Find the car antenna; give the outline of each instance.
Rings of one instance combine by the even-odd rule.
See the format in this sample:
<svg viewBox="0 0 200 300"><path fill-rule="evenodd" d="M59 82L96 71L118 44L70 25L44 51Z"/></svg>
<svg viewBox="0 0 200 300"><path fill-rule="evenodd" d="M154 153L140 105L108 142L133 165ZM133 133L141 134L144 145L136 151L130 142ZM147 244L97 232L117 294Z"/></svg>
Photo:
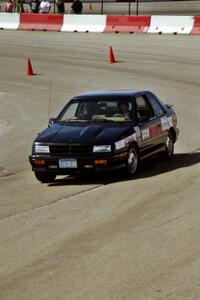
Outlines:
<svg viewBox="0 0 200 300"><path fill-rule="evenodd" d="M48 119L50 119L51 109L52 95L52 79L50 79L49 86L49 100L48 115Z"/></svg>

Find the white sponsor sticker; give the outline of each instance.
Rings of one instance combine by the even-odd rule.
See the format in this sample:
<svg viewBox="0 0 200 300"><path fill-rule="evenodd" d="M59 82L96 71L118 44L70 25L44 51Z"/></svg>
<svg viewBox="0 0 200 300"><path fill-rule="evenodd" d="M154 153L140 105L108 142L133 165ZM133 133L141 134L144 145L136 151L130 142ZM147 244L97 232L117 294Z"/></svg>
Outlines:
<svg viewBox="0 0 200 300"><path fill-rule="evenodd" d="M145 128L147 129L143 129L142 132L142 139L144 140L149 138L150 137L150 133L149 128Z"/></svg>
<svg viewBox="0 0 200 300"><path fill-rule="evenodd" d="M121 149L125 147L125 140L123 139L121 140L120 140L116 142L115 141L115 146L116 150L117 150Z"/></svg>
<svg viewBox="0 0 200 300"><path fill-rule="evenodd" d="M125 142L128 143L132 141L136 141L136 134L135 133L125 138Z"/></svg>
<svg viewBox="0 0 200 300"><path fill-rule="evenodd" d="M164 131L169 129L169 124L168 119L166 116L161 118L162 130Z"/></svg>
<svg viewBox="0 0 200 300"><path fill-rule="evenodd" d="M173 127L173 119L171 115L169 118L168 116L168 122L170 127Z"/></svg>
<svg viewBox="0 0 200 300"><path fill-rule="evenodd" d="M134 129L136 133L136 137L140 137L141 134L140 129L138 126L135 126Z"/></svg>

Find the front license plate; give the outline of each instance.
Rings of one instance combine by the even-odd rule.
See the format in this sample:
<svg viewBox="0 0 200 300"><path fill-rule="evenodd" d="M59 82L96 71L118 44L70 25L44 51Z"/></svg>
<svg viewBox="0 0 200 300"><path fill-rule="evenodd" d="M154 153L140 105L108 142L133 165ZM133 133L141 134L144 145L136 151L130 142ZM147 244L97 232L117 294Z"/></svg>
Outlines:
<svg viewBox="0 0 200 300"><path fill-rule="evenodd" d="M62 168L77 168L77 160L75 159L60 159L59 162L59 167Z"/></svg>

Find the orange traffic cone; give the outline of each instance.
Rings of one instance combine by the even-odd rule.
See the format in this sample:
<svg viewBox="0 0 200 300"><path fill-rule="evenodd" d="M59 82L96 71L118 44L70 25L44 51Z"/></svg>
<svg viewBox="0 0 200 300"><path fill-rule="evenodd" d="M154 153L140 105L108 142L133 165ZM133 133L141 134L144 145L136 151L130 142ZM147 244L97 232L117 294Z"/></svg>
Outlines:
<svg viewBox="0 0 200 300"><path fill-rule="evenodd" d="M27 67L27 75L31 76L34 75L31 63L30 58L28 58Z"/></svg>
<svg viewBox="0 0 200 300"><path fill-rule="evenodd" d="M115 59L112 47L110 45L109 52L109 63L112 64L116 62Z"/></svg>

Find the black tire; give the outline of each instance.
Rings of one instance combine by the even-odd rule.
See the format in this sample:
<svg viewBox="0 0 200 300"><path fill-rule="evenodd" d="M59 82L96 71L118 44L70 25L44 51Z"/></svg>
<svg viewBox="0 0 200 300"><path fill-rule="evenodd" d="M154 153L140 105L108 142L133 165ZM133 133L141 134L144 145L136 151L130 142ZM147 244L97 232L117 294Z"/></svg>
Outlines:
<svg viewBox="0 0 200 300"><path fill-rule="evenodd" d="M57 175L48 173L42 172L35 172L35 176L37 180L43 183L49 183L54 181L56 177L56 176Z"/></svg>
<svg viewBox="0 0 200 300"><path fill-rule="evenodd" d="M126 173L130 176L131 176L135 175L139 168L140 162L139 153L138 149L136 145L131 145L128 150L127 152L126 163Z"/></svg>
<svg viewBox="0 0 200 300"><path fill-rule="evenodd" d="M161 158L164 159L173 159L174 153L174 138L171 132L169 132L168 135L165 146L166 148L166 150L165 151L161 153Z"/></svg>

